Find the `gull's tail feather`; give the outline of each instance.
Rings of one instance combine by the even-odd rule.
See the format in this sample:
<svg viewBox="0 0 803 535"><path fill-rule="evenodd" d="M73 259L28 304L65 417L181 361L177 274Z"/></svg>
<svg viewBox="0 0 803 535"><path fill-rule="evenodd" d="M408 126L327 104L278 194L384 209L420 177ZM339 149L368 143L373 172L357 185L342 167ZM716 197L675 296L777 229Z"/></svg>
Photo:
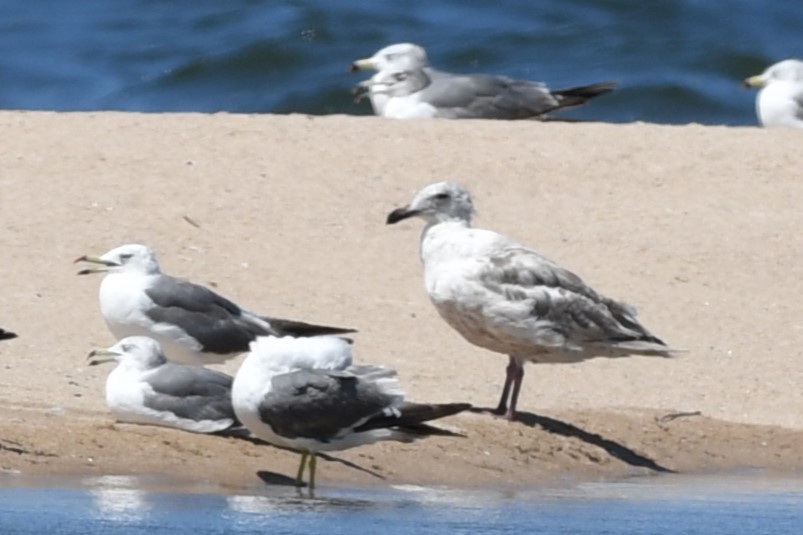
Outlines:
<svg viewBox="0 0 803 535"><path fill-rule="evenodd" d="M271 327L276 331L278 336L307 337L325 335L338 335L352 333L356 333L357 329L326 326L306 323L299 321L275 318L267 317L260 318L269 323Z"/></svg>
<svg viewBox="0 0 803 535"><path fill-rule="evenodd" d="M17 334L14 333L0 328L0 340L5 340L12 339L17 337Z"/></svg>
<svg viewBox="0 0 803 535"><path fill-rule="evenodd" d="M613 91L617 86L616 82L610 81L606 81L593 84L552 91L551 94L557 98L559 102L559 108L564 108L582 105L590 99Z"/></svg>
<svg viewBox="0 0 803 535"><path fill-rule="evenodd" d="M394 414L374 417L355 429L355 431L359 432L382 428L397 428L403 431L418 435L425 435L436 434L453 435L454 433L426 425L425 422L446 417L468 410L472 407L470 403L424 404L406 402L395 408Z"/></svg>

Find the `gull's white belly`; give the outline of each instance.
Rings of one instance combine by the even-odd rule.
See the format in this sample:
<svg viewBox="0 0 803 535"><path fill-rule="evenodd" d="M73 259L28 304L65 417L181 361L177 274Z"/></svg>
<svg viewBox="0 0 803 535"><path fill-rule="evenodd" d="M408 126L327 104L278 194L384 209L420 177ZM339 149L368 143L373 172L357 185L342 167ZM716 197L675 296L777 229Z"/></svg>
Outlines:
<svg viewBox="0 0 803 535"><path fill-rule="evenodd" d="M419 101L415 95L401 97L391 97L386 103L384 109L384 116L389 118L402 119L425 118L432 118L436 116L437 110L429 104Z"/></svg>

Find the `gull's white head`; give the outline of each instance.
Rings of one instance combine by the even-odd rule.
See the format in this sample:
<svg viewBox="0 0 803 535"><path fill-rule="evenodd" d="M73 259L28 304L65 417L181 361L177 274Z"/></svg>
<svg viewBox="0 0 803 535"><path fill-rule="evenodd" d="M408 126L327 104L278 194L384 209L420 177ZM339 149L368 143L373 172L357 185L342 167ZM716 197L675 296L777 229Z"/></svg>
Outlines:
<svg viewBox="0 0 803 535"><path fill-rule="evenodd" d="M463 222L469 224L474 213L474 209L471 197L467 189L458 183L445 181L432 184L419 191L409 205L392 211L387 218L387 224L394 224L400 221L414 216L420 217L430 224L452 221Z"/></svg>
<svg viewBox="0 0 803 535"><path fill-rule="evenodd" d="M765 70L762 74L750 77L743 81L744 87L764 87L776 81L797 82L803 82L803 61L792 59L788 59L772 65Z"/></svg>
<svg viewBox="0 0 803 535"><path fill-rule="evenodd" d="M353 72L364 70L374 70L378 71L391 70L398 71L420 69L428 65L428 60L426 52L421 46L410 43L398 43L386 47L378 51L373 56L355 61L349 69Z"/></svg>
<svg viewBox="0 0 803 535"><path fill-rule="evenodd" d="M153 251L145 245L137 244L127 244L111 250L100 256L85 255L77 259L76 262L91 262L100 266L81 270L78 274L85 274L101 272L118 273L124 272L137 273L148 275L160 273L159 265Z"/></svg>
<svg viewBox="0 0 803 535"><path fill-rule="evenodd" d="M95 365L113 361L126 368L139 371L144 371L166 364L166 358L159 343L152 338L141 336L131 336L123 339L113 346L104 350L94 350L88 354L89 365Z"/></svg>
<svg viewBox="0 0 803 535"><path fill-rule="evenodd" d="M248 360L256 359L263 367L278 371L287 371L295 369L310 369L337 370L345 368L352 364L352 355L351 348L347 340L334 336L302 337L296 338L288 336L283 337L265 336L256 339L250 343Z"/></svg>

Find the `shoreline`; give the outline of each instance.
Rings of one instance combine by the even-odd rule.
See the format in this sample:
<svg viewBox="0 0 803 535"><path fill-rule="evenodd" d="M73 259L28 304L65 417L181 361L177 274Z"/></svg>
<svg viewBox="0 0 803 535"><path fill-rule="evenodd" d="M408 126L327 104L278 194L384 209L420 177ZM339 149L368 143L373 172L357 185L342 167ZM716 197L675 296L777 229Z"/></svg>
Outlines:
<svg viewBox="0 0 803 535"><path fill-rule="evenodd" d="M681 416L666 422L668 414L644 410L625 409L548 415L524 414L524 423L510 423L481 413L447 418L444 426L464 437L432 437L412 444L382 443L331 454L334 460L321 459L318 483L323 487L355 486L389 488L396 485L442 486L459 489L521 489L595 481L675 474L682 475L721 474L748 469L780 474L803 473L803 430L725 422L698 415ZM84 416L62 427L67 416L31 411L24 424L5 428L0 444L0 474L24 477L164 476L191 486L210 485L231 489L291 486L300 455L237 437L194 434L166 428L114 423L105 416ZM43 427L63 430L49 442L42 441Z"/></svg>

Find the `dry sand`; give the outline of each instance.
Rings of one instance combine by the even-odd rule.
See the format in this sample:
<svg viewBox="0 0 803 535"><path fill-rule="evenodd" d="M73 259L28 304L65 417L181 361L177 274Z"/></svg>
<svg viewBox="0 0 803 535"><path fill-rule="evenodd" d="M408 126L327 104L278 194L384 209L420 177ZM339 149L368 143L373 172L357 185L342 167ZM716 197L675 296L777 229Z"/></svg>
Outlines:
<svg viewBox="0 0 803 535"><path fill-rule="evenodd" d="M387 228L384 217L422 186L441 179L461 180L472 190L479 213L476 223L511 235L574 270L599 291L638 306L643 323L673 346L689 350L678 359L638 358L528 367L520 404L525 421L512 424L479 414L463 414L444 422L466 438L437 438L411 445L381 444L337 454L365 470L334 463L320 465L320 482L327 484L419 483L470 486L535 484L560 478L615 477L666 470L705 471L751 466L782 470L803 470L803 131L724 127L453 121L390 121L377 118L113 113L83 114L0 112L0 220L2 227L0 325L21 335L17 340L0 342L0 469L33 474L116 474L161 473L234 485L253 484L260 470L292 476L298 455L236 439L194 435L166 429L114 424L104 405L103 386L109 368L85 366L87 351L113 343L97 308L98 278L76 276L72 259L136 240L154 247L166 272L217 287L219 291L256 312L360 328L355 348L358 361L396 367L411 400L468 401L482 407L496 404L507 358L469 345L440 320L426 298L417 252L420 223L415 220ZM240 358L221 368L234 373ZM660 418L673 413L692 413L672 420Z"/></svg>

